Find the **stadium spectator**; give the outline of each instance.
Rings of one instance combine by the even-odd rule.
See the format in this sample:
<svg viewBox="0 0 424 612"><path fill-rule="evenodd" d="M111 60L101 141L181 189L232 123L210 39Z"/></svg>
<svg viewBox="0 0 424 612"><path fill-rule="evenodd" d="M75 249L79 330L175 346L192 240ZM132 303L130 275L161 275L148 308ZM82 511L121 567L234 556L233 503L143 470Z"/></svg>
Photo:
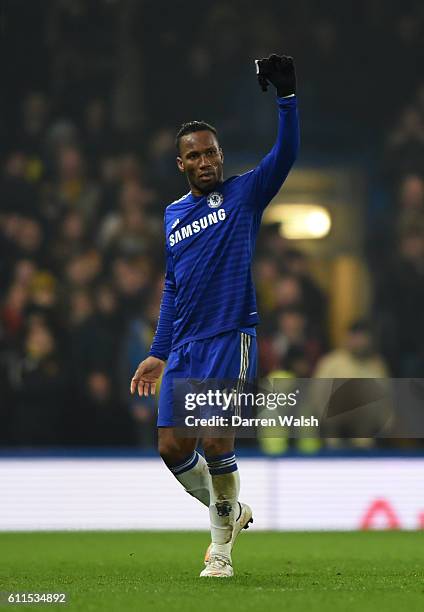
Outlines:
<svg viewBox="0 0 424 612"><path fill-rule="evenodd" d="M86 383L86 396L84 400L84 414L80 414L81 420L84 424L84 429L79 431L81 443L91 446L129 446L134 445L136 439L128 412L125 403L122 403L113 380L107 372L100 370L95 370L88 375Z"/></svg>
<svg viewBox="0 0 424 612"><path fill-rule="evenodd" d="M423 350L424 334L424 318L422 306L424 302L424 233L421 227L412 227L405 231L399 240L398 247L392 264L381 281L377 292L375 309L378 313L379 327L379 334L382 348L388 359L394 372L400 377L421 376L424 360Z"/></svg>
<svg viewBox="0 0 424 612"><path fill-rule="evenodd" d="M323 356L317 364L314 373L314 378L386 378L389 374L389 369L383 357L376 351L369 323L363 320L358 320L351 324L348 329L344 346L334 350Z"/></svg>
<svg viewBox="0 0 424 612"><path fill-rule="evenodd" d="M58 212L69 210L75 210L81 213L84 217L89 225L93 224L96 218L97 210L99 203L99 190L97 186L87 178L82 155L79 149L73 146L66 146L58 150L57 171L57 178L54 185L53 198L55 200Z"/></svg>
<svg viewBox="0 0 424 612"><path fill-rule="evenodd" d="M400 118L397 125L388 137L385 154L386 158L385 165L386 173L388 177L392 182L407 173L421 173L424 166L424 120L418 109L413 106L410 106L405 109Z"/></svg>
<svg viewBox="0 0 424 612"><path fill-rule="evenodd" d="M287 370L292 366L291 358L295 351L302 353L304 361L309 365L301 370L309 377L322 351L322 346L319 340L309 329L309 323L305 313L299 305L294 303L281 308L276 317L276 327L272 334L268 334L259 338L259 347L261 374L266 375L273 370Z"/></svg>
<svg viewBox="0 0 424 612"><path fill-rule="evenodd" d="M386 423L389 414L380 409L373 411L369 406L374 397L380 397L378 381L373 381L371 389L360 379L382 379L389 376L389 369L383 357L376 349L371 329L369 323L364 320L357 320L350 325L347 331L344 346L323 356L318 363L314 372L314 378L327 379L339 378L346 379L354 379L339 390L339 394L344 394L341 399L338 395L337 407L329 408L327 404L329 388L334 390L331 380L325 380L324 384L313 387L313 395L311 399L311 406L316 406L316 414L322 414L326 417L322 423L322 433L325 437L325 444L330 447L343 446L343 438L350 439L350 444L355 447L369 447L374 445L374 436ZM367 406L366 410L359 413L352 409ZM322 411L327 405L326 413Z"/></svg>
<svg viewBox="0 0 424 612"><path fill-rule="evenodd" d="M124 341L121 372L121 383L122 393L129 403L129 410L132 418L138 444L142 447L148 447L155 438L156 432L156 418L157 402L155 397L148 397L130 396L128 389L128 380L142 359L147 357L153 337L153 333L154 329L144 319L138 318L130 322ZM154 315L156 317L156 308Z"/></svg>
<svg viewBox="0 0 424 612"><path fill-rule="evenodd" d="M48 445L57 446L65 442L65 422L68 406L68 371L58 349L52 330L43 323L34 320L29 326L24 337L22 349L10 363L10 377L13 389L16 395L16 402L11 424L12 440L20 446L41 446Z"/></svg>

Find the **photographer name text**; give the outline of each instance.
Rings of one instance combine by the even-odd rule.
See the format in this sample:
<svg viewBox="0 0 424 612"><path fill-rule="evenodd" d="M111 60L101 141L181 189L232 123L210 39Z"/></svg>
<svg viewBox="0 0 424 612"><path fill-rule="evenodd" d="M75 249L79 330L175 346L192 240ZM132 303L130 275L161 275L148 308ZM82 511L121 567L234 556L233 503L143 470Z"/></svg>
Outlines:
<svg viewBox="0 0 424 612"><path fill-rule="evenodd" d="M185 416L185 425L189 427L297 427L301 428L306 427L319 427L319 422L317 418L313 416L309 417L302 416L298 417L291 415L287 415L274 417L250 418L246 418L236 415L230 417L218 416L214 416L207 418L199 418L192 415Z"/></svg>

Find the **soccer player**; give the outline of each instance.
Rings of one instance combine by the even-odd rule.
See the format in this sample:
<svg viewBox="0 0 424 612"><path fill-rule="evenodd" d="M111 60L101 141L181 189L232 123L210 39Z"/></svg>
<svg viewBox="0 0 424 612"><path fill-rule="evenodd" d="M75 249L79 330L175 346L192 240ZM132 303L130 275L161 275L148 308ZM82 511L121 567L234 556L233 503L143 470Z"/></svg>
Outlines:
<svg viewBox="0 0 424 612"><path fill-rule="evenodd" d="M234 450L234 437L202 437L204 457L197 452L198 440L193 436L181 437L176 435L173 390L173 379L180 378L200 380L209 379L253 380L256 375L257 356L255 327L259 321L251 272L251 263L256 238L264 209L279 190L294 163L298 151L299 133L296 97L296 80L293 58L285 56L272 55L256 62L258 81L264 92L271 83L276 89L279 120L277 139L273 147L256 168L244 174L223 180L223 152L219 144L216 129L202 120L183 124L176 137L178 170L186 175L190 191L167 207L164 218L167 259L165 281L157 330L148 356L138 367L131 381L131 394L137 390L140 396L155 393L156 383L166 366L161 385L158 415L158 440L159 452L166 465L188 493L209 508L211 543L206 554L202 577L228 577L233 575L231 551L237 536L252 520L252 509L238 500L240 481Z"/></svg>

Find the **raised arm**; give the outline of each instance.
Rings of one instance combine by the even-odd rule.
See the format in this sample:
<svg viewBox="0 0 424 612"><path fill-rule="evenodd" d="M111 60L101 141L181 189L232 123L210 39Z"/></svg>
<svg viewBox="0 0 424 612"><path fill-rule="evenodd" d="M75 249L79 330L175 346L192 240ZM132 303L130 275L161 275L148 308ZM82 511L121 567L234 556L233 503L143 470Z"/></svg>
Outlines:
<svg viewBox="0 0 424 612"><path fill-rule="evenodd" d="M293 58L284 56L271 55L268 59L256 60L258 81L265 92L269 83L273 84L277 91L278 119L278 128L276 141L272 149L263 159L256 168L246 175L252 205L257 209L262 210L276 194L285 180L297 156L299 147L299 126L296 94L296 78Z"/></svg>

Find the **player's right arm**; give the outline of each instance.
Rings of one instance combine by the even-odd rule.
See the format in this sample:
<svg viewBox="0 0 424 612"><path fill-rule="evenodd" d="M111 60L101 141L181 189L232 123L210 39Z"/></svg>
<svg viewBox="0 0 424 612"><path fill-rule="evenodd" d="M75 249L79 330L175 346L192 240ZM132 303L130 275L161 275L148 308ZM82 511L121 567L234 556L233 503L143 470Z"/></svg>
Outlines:
<svg viewBox="0 0 424 612"><path fill-rule="evenodd" d="M131 381L130 390L133 395L137 389L140 396L148 396L149 392L154 396L156 389L156 384L163 371L166 361L171 350L173 331L173 326L175 318L175 299L176 289L172 257L167 247L167 259L165 279L158 323L154 339L147 358L140 363Z"/></svg>

